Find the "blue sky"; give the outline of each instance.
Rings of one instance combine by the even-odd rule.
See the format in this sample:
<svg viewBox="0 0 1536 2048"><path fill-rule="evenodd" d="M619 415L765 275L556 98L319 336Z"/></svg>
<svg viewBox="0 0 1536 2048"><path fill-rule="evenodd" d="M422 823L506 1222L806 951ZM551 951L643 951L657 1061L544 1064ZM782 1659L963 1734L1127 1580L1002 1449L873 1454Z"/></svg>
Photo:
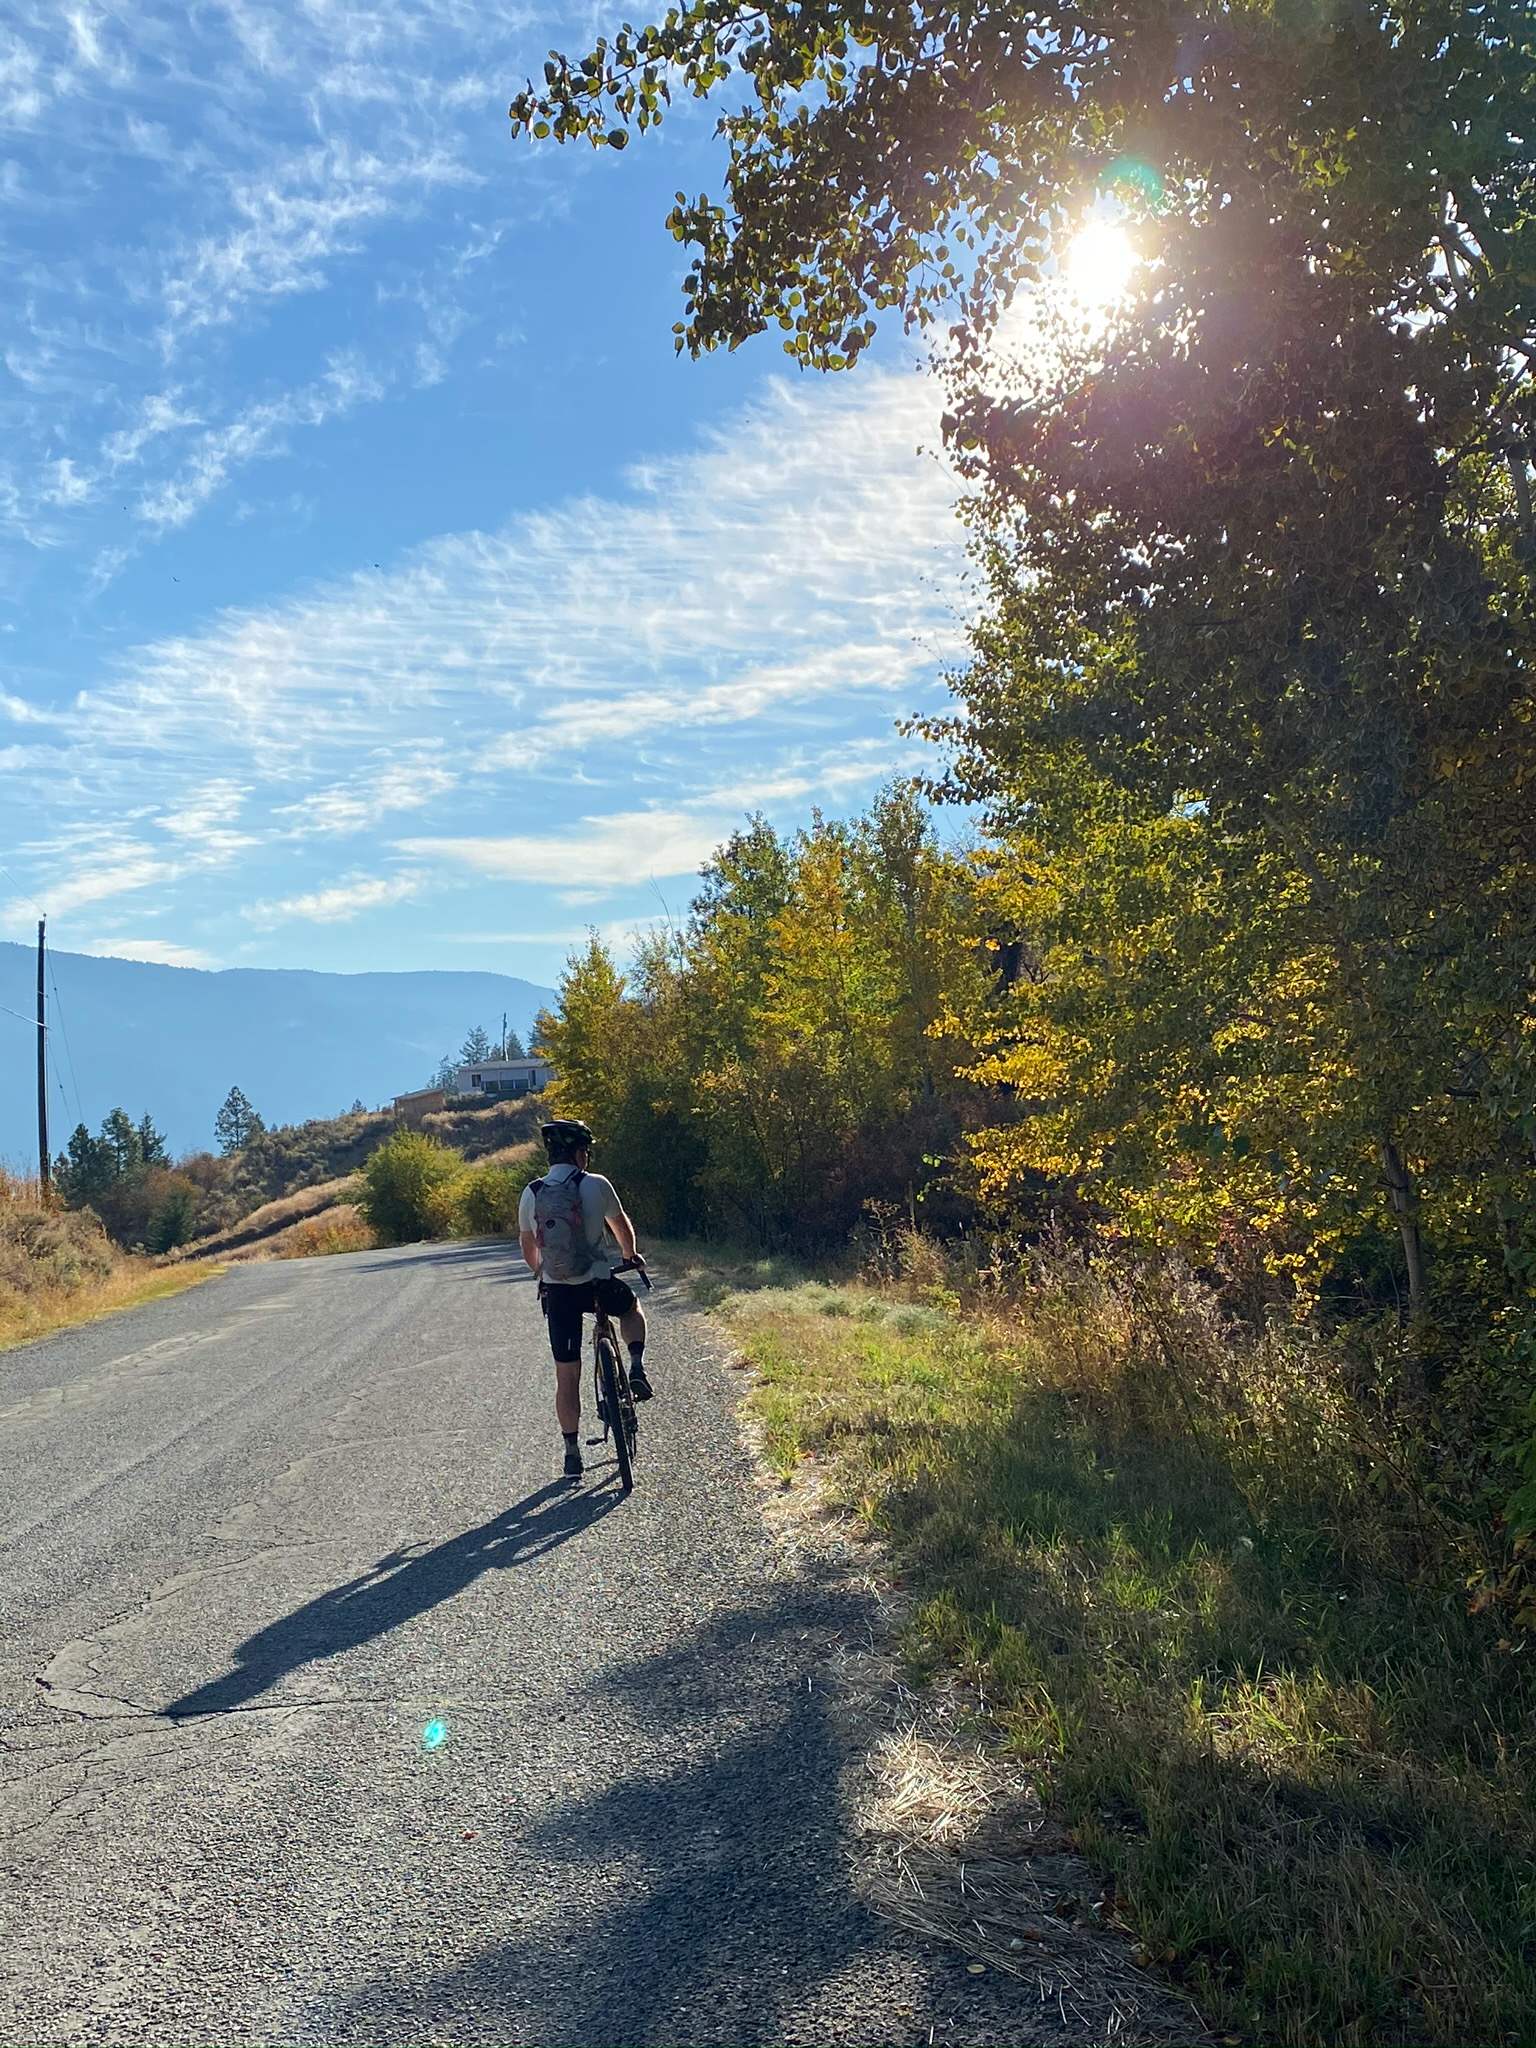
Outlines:
<svg viewBox="0 0 1536 2048"><path fill-rule="evenodd" d="M962 560L951 482L935 457L937 395L899 334L840 380L800 374L771 340L697 365L672 353L684 255L661 226L673 191L717 186L720 154L698 109L622 153L539 149L508 138L506 100L551 47L581 44L609 15L485 9L451 0L120 5L12 0L0 25L0 855L0 937L27 938L41 901L57 946L204 966L490 967L548 982L587 923L622 939L636 921L685 906L697 863L749 807L785 823L857 805L915 754L894 719L943 697L939 673L958 651Z"/></svg>

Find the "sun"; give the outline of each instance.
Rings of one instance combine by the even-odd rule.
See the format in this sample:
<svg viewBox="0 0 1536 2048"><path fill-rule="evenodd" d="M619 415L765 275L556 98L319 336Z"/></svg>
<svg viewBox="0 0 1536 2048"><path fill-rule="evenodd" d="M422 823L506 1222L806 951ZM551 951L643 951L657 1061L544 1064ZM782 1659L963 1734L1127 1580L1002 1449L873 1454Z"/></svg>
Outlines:
<svg viewBox="0 0 1536 2048"><path fill-rule="evenodd" d="M1126 296L1140 259L1124 225L1103 217L1091 219L1074 235L1065 253L1062 272L1073 296L1087 309L1104 309Z"/></svg>

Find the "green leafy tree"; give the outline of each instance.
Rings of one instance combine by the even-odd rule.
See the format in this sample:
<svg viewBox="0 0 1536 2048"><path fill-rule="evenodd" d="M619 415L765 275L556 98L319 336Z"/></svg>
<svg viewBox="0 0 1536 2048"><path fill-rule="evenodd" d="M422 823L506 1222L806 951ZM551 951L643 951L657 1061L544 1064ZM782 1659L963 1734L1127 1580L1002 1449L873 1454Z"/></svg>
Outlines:
<svg viewBox="0 0 1536 2048"><path fill-rule="evenodd" d="M539 1043L556 1065L558 1104L592 1122L609 1165L647 1227L672 1231L724 1227L766 1240L825 1247L841 1240L871 1198L913 1207L932 1178L932 1161L954 1148L957 1130L953 1061L945 1044L941 990L964 982L970 938L962 913L968 886L962 865L941 854L911 792L896 791L851 826L819 820L787 841L758 818L732 837L708 863L686 927L644 938L626 976L596 936L567 965L556 1015L540 1020Z"/></svg>
<svg viewBox="0 0 1536 2048"><path fill-rule="evenodd" d="M266 1128L261 1119L242 1090L235 1085L230 1090L215 1119L215 1136L221 1151L226 1157L244 1148Z"/></svg>
<svg viewBox="0 0 1536 2048"><path fill-rule="evenodd" d="M1503 389L1529 349L1532 319L1527 108L1536 94L1536 59L1524 0L1265 6L1171 20L1160 0L1130 0L1111 16L1084 4L940 6L933 0L806 11L775 0L744 9L727 0L684 0L649 27L622 27L577 59L555 53L510 107L514 133L617 146L663 121L674 90L732 98L716 129L726 146L724 200L680 194L667 226L693 255L677 342L698 352L777 328L800 361L840 368L863 352L879 310L896 306L917 323L957 319L974 336L1022 284L1040 278L1101 188L1166 224L1175 242L1165 314L1170 326L1210 303L1232 335L1265 331L1279 308L1273 290L1253 303L1250 284L1349 278L1389 325L1408 317L1443 323L1445 359L1476 357Z"/></svg>
<svg viewBox="0 0 1536 2048"><path fill-rule="evenodd" d="M662 119L672 90L749 93L719 124L728 151L725 203L680 196L670 226L694 252L678 346L704 350L776 326L802 362L843 368L866 347L881 307L952 325L950 438L974 480L976 533L993 600L963 690L950 790L985 809L1001 886L996 911L1039 934L1035 975L973 1020L994 1042L977 1072L1022 1110L979 1149L1001 1192L1034 1167L1081 1175L1146 1228L1219 1234L1229 1211L1259 1218L1287 1257L1322 1258L1349 1227L1391 1223L1415 1331L1460 1287L1480 1286L1536 1374L1533 948L1532 494L1536 281L1530 120L1536 53L1523 0L1231 9L1177 23L1149 0L1117 10L906 7L816 14L688 0L653 27L621 30L513 101L513 126L561 140L620 141ZM1019 286L1046 275L1089 208L1115 198L1143 257L1142 286L1101 332L1080 328L1010 365L992 323Z"/></svg>
<svg viewBox="0 0 1536 2048"><path fill-rule="evenodd" d="M520 1198L524 1188L543 1171L545 1162L536 1155L505 1165L482 1163L469 1168L462 1200L462 1211L466 1229L476 1235L497 1234L515 1236Z"/></svg>

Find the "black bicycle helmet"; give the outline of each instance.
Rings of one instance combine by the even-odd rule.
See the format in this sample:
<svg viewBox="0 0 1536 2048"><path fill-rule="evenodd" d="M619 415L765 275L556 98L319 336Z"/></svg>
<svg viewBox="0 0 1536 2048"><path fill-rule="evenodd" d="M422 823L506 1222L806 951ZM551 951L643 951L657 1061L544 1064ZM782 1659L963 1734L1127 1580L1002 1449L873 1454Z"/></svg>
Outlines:
<svg viewBox="0 0 1536 2048"><path fill-rule="evenodd" d="M560 1119L544 1124L541 1128L541 1135L547 1154L552 1161L566 1160L577 1150L590 1148L593 1142L593 1133L585 1123L575 1119Z"/></svg>

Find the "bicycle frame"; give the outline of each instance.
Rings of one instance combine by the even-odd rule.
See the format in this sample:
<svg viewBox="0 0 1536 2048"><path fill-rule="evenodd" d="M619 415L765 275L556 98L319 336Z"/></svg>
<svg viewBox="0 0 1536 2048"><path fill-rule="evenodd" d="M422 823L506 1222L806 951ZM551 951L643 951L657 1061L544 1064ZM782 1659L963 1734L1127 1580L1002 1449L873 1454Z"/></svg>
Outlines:
<svg viewBox="0 0 1536 2048"><path fill-rule="evenodd" d="M593 1384L596 1411L603 1423L603 1437L588 1442L614 1440L623 1491L628 1494L633 1488L633 1466L638 1440L638 1415L630 1385L623 1343L610 1313L599 1305L594 1311L592 1338ZM644 1268L627 1261L615 1270L615 1276L626 1271L636 1271L648 1292L652 1286ZM605 1389L605 1380L613 1393L611 1402Z"/></svg>

